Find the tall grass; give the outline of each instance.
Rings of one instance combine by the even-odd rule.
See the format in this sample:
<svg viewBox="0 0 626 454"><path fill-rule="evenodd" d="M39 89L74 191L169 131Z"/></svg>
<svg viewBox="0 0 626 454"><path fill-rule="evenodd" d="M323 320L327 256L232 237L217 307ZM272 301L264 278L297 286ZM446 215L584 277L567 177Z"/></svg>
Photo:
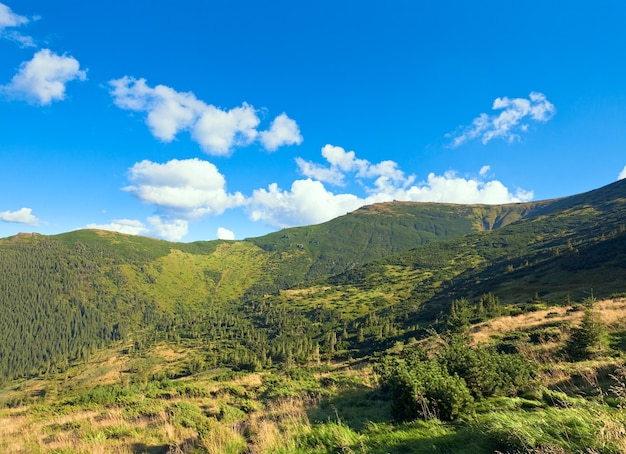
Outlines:
<svg viewBox="0 0 626 454"><path fill-rule="evenodd" d="M469 430L493 444L494 449L510 452L536 452L537 450L545 452L577 452L622 453L626 452L626 418L605 406L594 405L586 408L550 408L537 412L517 412L503 411L482 415L478 421L469 426Z"/></svg>

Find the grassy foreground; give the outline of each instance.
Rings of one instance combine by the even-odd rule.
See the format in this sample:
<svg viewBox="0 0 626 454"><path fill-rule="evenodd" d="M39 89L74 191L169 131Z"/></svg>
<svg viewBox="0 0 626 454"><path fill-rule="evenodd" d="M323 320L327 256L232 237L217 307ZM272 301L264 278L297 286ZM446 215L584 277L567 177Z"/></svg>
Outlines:
<svg viewBox="0 0 626 454"><path fill-rule="evenodd" d="M522 396L488 398L478 402L473 412L449 423L434 419L397 422L393 416L389 399L372 368L377 358L288 369L272 368L258 372L236 372L221 368L193 374L188 366L202 346L162 343L138 354L121 346L97 353L86 363L72 367L63 373L50 373L44 377L14 383L0 391L0 451L15 453L348 453L516 452L563 453L626 453L626 371L624 360L625 325L620 311L624 303L599 303L607 328L603 342L603 351L592 359L570 363L561 354L572 324L580 321L580 312L545 310L506 320L498 319L472 327L474 342L510 345L513 339L521 354L539 363L535 386ZM411 346L398 342L387 354L396 356ZM436 336L424 342L437 344Z"/></svg>

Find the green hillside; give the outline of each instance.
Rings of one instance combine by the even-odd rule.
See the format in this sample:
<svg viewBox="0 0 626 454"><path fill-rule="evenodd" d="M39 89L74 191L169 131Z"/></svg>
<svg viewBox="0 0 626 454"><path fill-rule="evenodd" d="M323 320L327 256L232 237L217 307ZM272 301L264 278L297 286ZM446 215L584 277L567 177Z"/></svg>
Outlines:
<svg viewBox="0 0 626 454"><path fill-rule="evenodd" d="M399 252L408 250L429 242L461 237L467 234L492 230L522 219L543 205L538 203L515 204L498 206L486 205L467 205L397 202L366 206L346 215L318 225L288 229L250 240L266 251L278 252L289 257L283 263L282 271L291 270L294 282L340 273L355 266ZM291 256L299 258L290 261Z"/></svg>
<svg viewBox="0 0 626 454"><path fill-rule="evenodd" d="M494 293L513 311L526 310L539 303L558 305L570 300L579 300L592 294L607 296L624 292L626 279L626 238L624 224L626 185L622 181L586 194L533 204L519 204L489 207L491 213L507 213L508 223L502 222L497 228L469 233L465 235L420 244L409 250L388 255L329 277L293 294L289 303L304 307L321 304L354 317L365 316L368 312L393 313L394 323L409 331L416 327L427 327L449 308L451 301L463 297L477 302L483 294ZM473 214L479 213L480 207L463 207Z"/></svg>
<svg viewBox="0 0 626 454"><path fill-rule="evenodd" d="M0 241L0 450L8 452L230 453L437 452L625 452L623 429L626 392L626 304L626 181L621 181L591 192L555 200L494 206L392 202L366 207L323 224L289 229L249 240L176 243L103 231L83 230L52 236L21 234Z"/></svg>
<svg viewBox="0 0 626 454"><path fill-rule="evenodd" d="M526 310L534 303L561 304L569 298L579 299L593 292L602 296L626 291L625 241L626 183L621 181L588 193L550 201L494 206L391 202L369 206L323 224L285 230L250 240L176 243L109 232L83 230L48 237L36 234L0 239L0 302L5 315L0 323L0 375L4 380L68 367L72 361L83 360L99 348L121 340L130 341L139 349L163 340L202 338L212 342L212 353L205 362L255 368L274 361L304 361L314 352L331 357L341 351L360 356L395 338L417 336L448 311L451 300L462 298L478 301L483 294L495 293L508 311Z"/></svg>

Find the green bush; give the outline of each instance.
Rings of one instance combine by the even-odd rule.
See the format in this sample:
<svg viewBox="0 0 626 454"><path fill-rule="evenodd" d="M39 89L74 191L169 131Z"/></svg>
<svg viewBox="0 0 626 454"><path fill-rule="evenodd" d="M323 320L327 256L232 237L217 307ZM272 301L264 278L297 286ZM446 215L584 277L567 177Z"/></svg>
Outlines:
<svg viewBox="0 0 626 454"><path fill-rule="evenodd" d="M139 399L141 395L140 391L136 385L124 386L116 385L98 385L79 394L65 400L66 404L78 406L96 407L101 406L106 407L114 405L126 403Z"/></svg>
<svg viewBox="0 0 626 454"><path fill-rule="evenodd" d="M500 387L501 383L498 368L491 355L484 349L473 349L461 343L453 342L444 351L439 357L438 360L443 367L451 374L456 374L464 378L470 391L474 397L478 399L496 394Z"/></svg>
<svg viewBox="0 0 626 454"><path fill-rule="evenodd" d="M413 420L417 418L425 419L438 418L442 420L453 420L464 414L470 413L473 409L474 400L464 380L457 375L450 375L447 370L435 361L424 361L407 364L406 360L399 360L383 362L378 368L383 388L390 393L392 402L391 410L394 417L400 420Z"/></svg>
<svg viewBox="0 0 626 454"><path fill-rule="evenodd" d="M502 353L484 348L473 348L457 342L453 342L439 355L438 360L447 370L451 374L456 374L464 378L471 393L477 399L500 395L514 395L526 391L531 387L533 380L533 365L519 355Z"/></svg>
<svg viewBox="0 0 626 454"><path fill-rule="evenodd" d="M472 412L474 401L493 396L510 396L525 392L532 388L533 380L533 365L519 355L501 353L483 348L472 348L460 342L452 341L439 355L432 359L428 359L424 351L418 348L403 352L400 358L385 357L374 369L379 374L382 390L390 394L392 414L399 420L429 419L434 417L444 420L453 420L464 414Z"/></svg>
<svg viewBox="0 0 626 454"><path fill-rule="evenodd" d="M184 427L192 428L198 430L198 428L202 426L206 419L206 418L200 409L196 406L186 402L178 402L168 406L166 411L175 424Z"/></svg>
<svg viewBox="0 0 626 454"><path fill-rule="evenodd" d="M497 364L500 380L500 386L499 388L500 394L511 396L518 395L531 391L536 383L534 372L536 369L535 365L518 354L509 354L500 353L496 354L491 354Z"/></svg>

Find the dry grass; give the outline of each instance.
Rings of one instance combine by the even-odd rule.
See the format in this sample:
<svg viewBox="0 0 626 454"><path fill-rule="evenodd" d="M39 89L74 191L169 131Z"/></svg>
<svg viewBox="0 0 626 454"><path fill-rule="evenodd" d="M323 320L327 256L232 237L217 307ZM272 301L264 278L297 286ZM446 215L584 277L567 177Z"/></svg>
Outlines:
<svg viewBox="0 0 626 454"><path fill-rule="evenodd" d="M251 452L275 452L292 442L293 435L309 427L305 408L308 403L298 398L280 400L266 405L261 404L254 410L238 419L222 420L219 414L223 407L238 407L244 394L254 395L256 389L262 386L264 373L255 373L235 377L226 383L213 381L209 376L195 383L211 394L205 397L191 398L174 395L153 400L137 401L138 408L121 405L81 408L45 404L55 402L60 396L53 393L33 404L16 408L0 409L0 452L21 453L39 452L43 454L57 452L88 453L111 453L128 454L136 452L166 452L175 453L196 452L198 448L205 452L220 454ZM100 370L115 371L121 362L113 355L95 358L89 365ZM82 367L67 377L69 383L85 382L89 375ZM186 424L183 418L195 418L193 411L185 415L186 408L196 408L202 425ZM38 383L29 384L18 392L29 394ZM161 350L158 355L175 357L177 352ZM106 382L102 378L98 383Z"/></svg>
<svg viewBox="0 0 626 454"><path fill-rule="evenodd" d="M285 398L269 403L263 411L252 415L245 423L245 431L249 439L249 453L269 453L276 452L280 449L287 450L296 448L294 443L298 435L308 432L311 427L306 409L318 403L316 399L306 398Z"/></svg>
<svg viewBox="0 0 626 454"><path fill-rule="evenodd" d="M36 452L46 453L51 452L106 453L124 454L136 452L135 446L146 446L175 447L185 444L186 441L195 439L196 431L176 425L165 411L154 417L134 418L130 420L124 416L122 408L108 408L100 411L92 410L77 410L67 414L38 414L25 412L23 408L0 411L0 452L21 454Z"/></svg>
<svg viewBox="0 0 626 454"><path fill-rule="evenodd" d="M511 332L520 331L560 322L565 322L578 325L583 316L583 310L572 311L573 306L566 307L554 307L547 309L514 316L504 316L475 325L472 329L473 344L487 343L492 337ZM596 303L595 308L601 319L606 325L615 328L626 324L626 298L616 300L605 300Z"/></svg>
<svg viewBox="0 0 626 454"><path fill-rule="evenodd" d="M154 348L155 357L156 356L168 362L177 361L184 358L188 356L189 350L188 348L183 348L175 349L170 345L159 345Z"/></svg>

